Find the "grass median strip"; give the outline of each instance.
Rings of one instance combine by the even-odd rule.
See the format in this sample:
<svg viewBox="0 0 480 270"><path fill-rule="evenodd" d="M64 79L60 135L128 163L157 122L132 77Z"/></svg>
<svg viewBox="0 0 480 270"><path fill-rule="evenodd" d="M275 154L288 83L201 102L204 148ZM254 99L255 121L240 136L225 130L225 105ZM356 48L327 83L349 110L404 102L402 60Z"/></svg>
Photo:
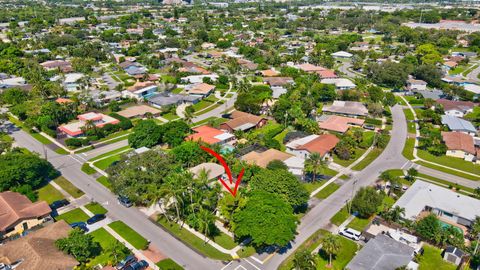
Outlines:
<svg viewBox="0 0 480 270"><path fill-rule="evenodd" d="M158 219L158 223L164 228L176 237L200 253L206 256L214 259L223 260L230 260L233 258L229 255L221 252L210 245L205 243L203 239L201 239L184 228L181 228L179 224L167 221L163 216Z"/></svg>
<svg viewBox="0 0 480 270"><path fill-rule="evenodd" d="M424 160L436 163L437 164L453 168L460 170L477 175L480 175L480 165L477 165L472 162L463 160L463 159L453 157L449 157L444 155L442 156L435 156L424 150L418 149L417 153L418 157ZM480 180L480 176L479 178L478 180Z"/></svg>
<svg viewBox="0 0 480 270"><path fill-rule="evenodd" d="M88 163L84 163L83 165L82 163L81 170L88 175L92 175L92 174L96 173L96 170L91 167Z"/></svg>
<svg viewBox="0 0 480 270"><path fill-rule="evenodd" d="M162 270L183 270L184 268L179 265L174 261L171 259L165 259L161 261L157 263L156 262L156 266L160 268Z"/></svg>
<svg viewBox="0 0 480 270"><path fill-rule="evenodd" d="M57 184L74 198L78 198L84 195L84 192L79 189L76 187L65 178L62 176L61 176L57 178L53 181Z"/></svg>
<svg viewBox="0 0 480 270"><path fill-rule="evenodd" d="M117 221L110 223L108 226L114 230L116 232L123 238L133 246L137 249L142 250L146 249L148 246L148 241L142 236L121 221Z"/></svg>
<svg viewBox="0 0 480 270"><path fill-rule="evenodd" d="M404 148L402 152L402 155L406 158L410 160L414 160L416 158L413 156L413 152L415 147L415 139L413 138L407 138L406 141Z"/></svg>
<svg viewBox="0 0 480 270"><path fill-rule="evenodd" d="M315 195L315 197L321 199L325 199L337 190L339 189L340 185L336 184L337 183L332 182Z"/></svg>
<svg viewBox="0 0 480 270"><path fill-rule="evenodd" d="M104 176L102 176L96 179L96 181L100 183L104 186L111 191L113 191L112 185L111 184L108 179L108 177Z"/></svg>
<svg viewBox="0 0 480 270"><path fill-rule="evenodd" d="M87 209L94 214L106 214L108 212L103 206L96 202L93 202L86 205L85 206L86 210Z"/></svg>
<svg viewBox="0 0 480 270"><path fill-rule="evenodd" d="M382 153L383 149L379 148L375 148L369 153L368 153L366 157L353 167L352 166L352 170L360 171L367 167L370 164Z"/></svg>
<svg viewBox="0 0 480 270"><path fill-rule="evenodd" d="M480 178L469 174L465 174L457 171L454 171L450 169L444 167L421 161L416 161L417 164L440 171L450 174L465 178L471 180L475 181L479 181L480 179Z"/></svg>
<svg viewBox="0 0 480 270"><path fill-rule="evenodd" d="M70 224L76 222L85 222L89 217L82 209L78 208L77 208L70 211L64 213L54 218L58 221L59 220L64 220L68 223Z"/></svg>

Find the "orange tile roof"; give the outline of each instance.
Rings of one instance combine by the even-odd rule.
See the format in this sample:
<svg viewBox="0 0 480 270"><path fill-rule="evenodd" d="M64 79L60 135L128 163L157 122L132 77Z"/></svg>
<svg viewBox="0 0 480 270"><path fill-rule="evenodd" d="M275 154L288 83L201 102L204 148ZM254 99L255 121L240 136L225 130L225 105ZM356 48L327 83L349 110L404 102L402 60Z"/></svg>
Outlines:
<svg viewBox="0 0 480 270"><path fill-rule="evenodd" d="M317 71L316 72L320 77L320 78L324 79L322 78L337 78L338 76L336 75L334 71L327 69L323 70Z"/></svg>
<svg viewBox="0 0 480 270"><path fill-rule="evenodd" d="M220 142L220 140L214 137L220 135L226 133L218 129L205 125L204 126L200 126L192 129L197 133L195 133L188 136L187 136L186 140L201 141L205 142L209 144L213 144L219 142Z"/></svg>
<svg viewBox="0 0 480 270"><path fill-rule="evenodd" d="M306 72L314 72L318 71L325 70L325 68L320 66L313 65L308 63L305 63L298 66L301 70L302 70Z"/></svg>
<svg viewBox="0 0 480 270"><path fill-rule="evenodd" d="M249 164L254 164L263 168L266 168L269 163L274 160L278 160L283 161L293 156L293 155L286 153L280 151L275 149L268 149L268 150L260 153L253 151L248 153L243 156L242 155L242 160L246 161Z"/></svg>
<svg viewBox="0 0 480 270"><path fill-rule="evenodd" d="M314 152L318 153L322 156L323 156L335 148L335 147L340 140L335 135L329 134L322 134L313 140L303 145L298 147L297 149L301 149L306 150L310 153L314 153Z"/></svg>
<svg viewBox="0 0 480 270"><path fill-rule="evenodd" d="M52 212L49 206L45 201L41 201L33 203L29 200L26 196L19 193L8 191L0 193L0 231L4 231L8 228L21 220L30 219L46 216Z"/></svg>
<svg viewBox="0 0 480 270"><path fill-rule="evenodd" d="M60 104L70 103L74 102L70 99L66 98L57 98L55 101Z"/></svg>
<svg viewBox="0 0 480 270"><path fill-rule="evenodd" d="M216 86L205 83L200 83L195 85L188 91L188 92L192 94L200 94L205 95L209 93L216 88L214 87Z"/></svg>
<svg viewBox="0 0 480 270"><path fill-rule="evenodd" d="M279 75L279 73L278 72L274 70L269 69L267 70L262 70L261 73L263 76L268 77L273 77Z"/></svg>
<svg viewBox="0 0 480 270"><path fill-rule="evenodd" d="M360 125L364 125L362 124L366 121L365 120L356 118L345 117L341 116L331 115L324 121L319 123L319 127L322 129L329 130L342 133L346 132L349 128L349 124Z"/></svg>
<svg viewBox="0 0 480 270"><path fill-rule="evenodd" d="M467 134L459 132L442 132L442 137L445 144L449 150L460 150L468 153L474 155L476 154L476 149L475 149L473 137Z"/></svg>
<svg viewBox="0 0 480 270"><path fill-rule="evenodd" d="M137 82L133 85L128 88L127 87L127 91L134 92L143 88L154 85L156 84L153 82L147 81L145 82Z"/></svg>

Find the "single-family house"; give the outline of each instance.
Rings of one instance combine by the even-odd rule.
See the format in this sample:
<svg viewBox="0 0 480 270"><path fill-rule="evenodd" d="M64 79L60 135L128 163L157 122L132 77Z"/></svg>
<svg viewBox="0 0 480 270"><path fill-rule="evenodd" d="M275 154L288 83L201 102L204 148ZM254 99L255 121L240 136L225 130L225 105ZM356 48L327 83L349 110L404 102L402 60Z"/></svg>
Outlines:
<svg viewBox="0 0 480 270"><path fill-rule="evenodd" d="M220 128L228 131L232 133L235 131L247 131L255 128L259 128L263 126L267 123L267 119L263 117L240 111L234 110L230 115L231 120L220 124Z"/></svg>
<svg viewBox="0 0 480 270"><path fill-rule="evenodd" d="M146 68L142 66L138 66L132 65L124 69L124 70L128 75L133 76L139 75L143 75L147 73Z"/></svg>
<svg viewBox="0 0 480 270"><path fill-rule="evenodd" d="M202 173L206 173L206 176L208 180L217 179L225 175L225 168L222 166L218 164L208 162L210 163L203 163L189 169L189 170L193 175L196 178L201 177Z"/></svg>
<svg viewBox="0 0 480 270"><path fill-rule="evenodd" d="M471 122L468 121L454 116L446 115L442 115L441 118L441 122L443 125L447 125L450 131L459 132L460 132L474 136L476 135L477 131Z"/></svg>
<svg viewBox="0 0 480 270"><path fill-rule="evenodd" d="M305 159L297 157L297 156L274 149L268 149L268 150L261 152L256 151L252 151L242 156L241 159L242 160L249 164L256 165L265 169L269 163L275 160L281 161L287 166L289 171L293 174L299 177L303 175L304 165Z"/></svg>
<svg viewBox="0 0 480 270"><path fill-rule="evenodd" d="M137 106L132 106L118 112L116 113L119 115L128 118L142 118L149 114L153 116L158 116L161 112L161 111L155 108L145 105L135 105Z"/></svg>
<svg viewBox="0 0 480 270"><path fill-rule="evenodd" d="M157 108L163 108L169 106L175 106L179 105L183 103L191 104L195 104L201 100L201 96L175 94L163 92L163 93L156 94L151 96L148 100L149 105L150 105Z"/></svg>
<svg viewBox="0 0 480 270"><path fill-rule="evenodd" d="M342 133L344 133L352 126L360 126L360 127L364 124L365 120L363 119L347 117L334 115L322 115L316 120L318 120L320 129Z"/></svg>
<svg viewBox="0 0 480 270"><path fill-rule="evenodd" d="M88 122L92 122L97 128L101 128L108 124L114 125L119 123L119 120L107 115L100 113L91 112L76 116L80 120L78 121L62 125L57 128L60 133L69 137L76 137L80 136L84 134L83 128Z"/></svg>
<svg viewBox="0 0 480 270"><path fill-rule="evenodd" d="M95 103L100 106L104 106L102 105L108 104L113 101L117 101L121 99L122 97L122 93L118 91L114 90L101 91L97 90L93 90L89 92L90 96Z"/></svg>
<svg viewBox="0 0 480 270"><path fill-rule="evenodd" d="M453 69L458 66L458 63L454 61L445 61L443 64L443 69L448 71L449 70Z"/></svg>
<svg viewBox="0 0 480 270"><path fill-rule="evenodd" d="M343 51L340 51L333 53L330 55L336 58L349 58L353 57L353 54Z"/></svg>
<svg viewBox="0 0 480 270"><path fill-rule="evenodd" d="M474 103L469 101L456 101L444 99L440 99L436 101L437 103L442 105L445 113L445 115L459 117L464 117L464 115L469 113L473 111Z"/></svg>
<svg viewBox="0 0 480 270"><path fill-rule="evenodd" d="M355 270L388 270L398 269L404 266L407 266L406 270L412 270L419 266L415 263L411 263L414 257L414 248L395 240L384 234L380 234L370 240L357 252L355 256L347 265L344 269Z"/></svg>
<svg viewBox="0 0 480 270"><path fill-rule="evenodd" d="M63 60L50 60L52 61L47 61L40 64L44 69L48 71L53 70L59 70L62 72L67 73L72 71L73 69L71 63L67 61Z"/></svg>
<svg viewBox="0 0 480 270"><path fill-rule="evenodd" d="M331 78L327 79L322 79L320 82L324 84L331 84L335 85L336 90L347 90L355 88L356 86L351 80L344 78Z"/></svg>
<svg viewBox="0 0 480 270"><path fill-rule="evenodd" d="M473 137L467 134L460 132L442 132L441 134L444 142L447 147L446 155L453 157L461 158L467 161L473 161L476 157L476 150Z"/></svg>
<svg viewBox="0 0 480 270"><path fill-rule="evenodd" d="M313 153L317 153L321 155L322 159L328 157L330 152L332 151L340 140L334 135L330 134L323 134L321 135L311 135L301 138L293 140L286 144L286 152L294 155L300 158L306 159Z"/></svg>
<svg viewBox="0 0 480 270"><path fill-rule="evenodd" d="M51 219L50 214L51 214L51 210L48 204L44 201L40 201L33 203L24 195L16 192L8 191L0 193L0 239L22 233L34 227L38 226Z"/></svg>
<svg viewBox="0 0 480 270"><path fill-rule="evenodd" d="M418 90L422 91L427 89L427 84L425 81L421 80L414 79L411 79L407 80L407 90L411 91L415 91Z"/></svg>
<svg viewBox="0 0 480 270"><path fill-rule="evenodd" d="M302 64L296 66L296 67L301 70L308 73L312 73L320 71L326 70L326 68L307 63Z"/></svg>
<svg viewBox="0 0 480 270"><path fill-rule="evenodd" d="M320 79L334 79L338 78L338 77L333 70L327 69L324 70L316 71Z"/></svg>
<svg viewBox="0 0 480 270"><path fill-rule="evenodd" d="M209 95L213 92L215 91L215 85L211 85L206 83L198 83L196 84L188 85L185 89L189 95L193 95L198 96L205 97Z"/></svg>
<svg viewBox="0 0 480 270"><path fill-rule="evenodd" d="M136 82L135 84L127 88L126 90L122 91L122 93L123 97L127 98L131 98L139 100L142 100L146 98L148 99L149 97L153 96L158 89L158 86L153 82Z"/></svg>
<svg viewBox="0 0 480 270"><path fill-rule="evenodd" d="M323 106L322 111L324 112L342 115L359 116L367 116L368 114L368 110L364 104L360 102L350 101L341 101L335 100L332 105L327 105Z"/></svg>
<svg viewBox="0 0 480 270"><path fill-rule="evenodd" d="M229 143L229 144L234 143L235 139L235 135L225 131L205 125L203 126L196 127L192 129L195 133L188 136L185 140L201 141L210 144L216 144L223 145Z"/></svg>
<svg viewBox="0 0 480 270"><path fill-rule="evenodd" d="M468 227L471 226L476 216L480 216L480 200L456 192L450 189L446 188L427 182L420 180L416 180L398 200L394 205L405 209L405 218L413 221L426 214L433 213L442 221L454 225L459 225Z"/></svg>
<svg viewBox="0 0 480 270"><path fill-rule="evenodd" d="M67 237L72 228L63 220L50 224L38 230L31 232L25 236L15 240L6 242L4 245L0 245L0 264L1 268L7 270L11 269L22 270L50 270L54 269L71 270L75 268L79 263L72 255L69 255L58 249L55 244L56 240Z"/></svg>

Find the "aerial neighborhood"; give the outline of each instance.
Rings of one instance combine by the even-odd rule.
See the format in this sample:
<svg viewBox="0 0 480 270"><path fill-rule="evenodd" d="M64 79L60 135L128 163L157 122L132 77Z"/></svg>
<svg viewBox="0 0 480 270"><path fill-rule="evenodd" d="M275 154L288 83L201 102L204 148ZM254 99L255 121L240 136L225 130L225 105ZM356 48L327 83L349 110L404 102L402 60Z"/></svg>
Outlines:
<svg viewBox="0 0 480 270"><path fill-rule="evenodd" d="M100 269L111 270L183 270L304 270L327 269L370 270L429 270L480 269L480 13L478 1L386 1L342 2L233 0L224 2L165 0L78 1L74 0L42 1L0 0L0 270Z"/></svg>

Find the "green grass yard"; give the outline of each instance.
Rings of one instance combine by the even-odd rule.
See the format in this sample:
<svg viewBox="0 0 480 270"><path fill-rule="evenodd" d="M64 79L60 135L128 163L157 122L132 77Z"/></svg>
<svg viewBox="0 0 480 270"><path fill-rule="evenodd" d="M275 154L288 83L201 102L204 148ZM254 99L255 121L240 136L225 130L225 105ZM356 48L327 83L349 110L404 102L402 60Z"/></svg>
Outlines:
<svg viewBox="0 0 480 270"><path fill-rule="evenodd" d="M99 243L102 249L101 254L94 258L89 262L87 266L93 267L99 264L105 266L114 260L114 256L111 251L113 244L118 240L115 238L103 228L100 228L90 233L94 241ZM119 243L125 252L126 253L118 256L122 258L129 254L127 249L123 244Z"/></svg>
<svg viewBox="0 0 480 270"><path fill-rule="evenodd" d="M331 223L337 226L341 225L345 220L347 220L350 215L347 209L347 206L344 206L341 210L334 215L330 220Z"/></svg>
<svg viewBox="0 0 480 270"><path fill-rule="evenodd" d="M70 224L76 222L86 222L87 219L89 219L89 217L82 209L78 208L71 210L60 215L54 218L58 221L59 220L65 220L66 222Z"/></svg>
<svg viewBox="0 0 480 270"><path fill-rule="evenodd" d="M107 225L111 228L116 232L128 242L137 249L138 249L142 250L147 248L148 246L148 241L142 236L121 221L115 221Z"/></svg>
<svg viewBox="0 0 480 270"><path fill-rule="evenodd" d="M366 157L353 167L352 166L352 170L354 170L358 171L362 170L375 160L383 151L383 149L378 148L374 148Z"/></svg>
<svg viewBox="0 0 480 270"><path fill-rule="evenodd" d="M320 254L317 259L316 265L318 270L329 269L340 270L345 268L345 267L355 255L358 249L358 247L356 243L350 240L343 237L337 236L339 237L340 247L341 247L338 253L333 257L332 262L332 266L330 267L327 266L329 262L328 260L328 256L325 256L326 254L320 250Z"/></svg>
<svg viewBox="0 0 480 270"><path fill-rule="evenodd" d="M176 237L200 253L206 256L214 259L223 260L230 260L233 258L228 254L222 253L210 245L209 244L205 244L204 239L199 238L185 229L180 227L177 223L170 223L163 217L159 217L158 223L169 232Z"/></svg>
<svg viewBox="0 0 480 270"><path fill-rule="evenodd" d="M346 226L348 227L357 230L361 232L362 231L367 227L370 222L370 219L365 219L356 217Z"/></svg>
<svg viewBox="0 0 480 270"><path fill-rule="evenodd" d="M435 247L425 244L423 247L424 251L423 255L420 256L418 260L419 262L419 270L433 270L431 269L440 270L454 270L458 268L454 265L443 260L442 255L441 257L442 250L439 249Z"/></svg>
<svg viewBox="0 0 480 270"><path fill-rule="evenodd" d="M103 206L96 202L93 202L86 205L85 206L86 210L87 209L94 214L106 214L108 212Z"/></svg>
<svg viewBox="0 0 480 270"><path fill-rule="evenodd" d="M122 157L125 153L119 153L119 154L94 162L93 165L98 168L102 170L106 170L109 166L115 162L120 161Z"/></svg>
<svg viewBox="0 0 480 270"><path fill-rule="evenodd" d="M36 191L38 198L39 201L45 201L49 204L57 200L64 199L64 197L60 191L59 191L50 184L47 184L41 188Z"/></svg>
<svg viewBox="0 0 480 270"><path fill-rule="evenodd" d="M111 155L114 155L127 150L131 150L131 147L127 145L128 146L124 146L111 151L97 156L89 160L90 162L95 161L102 158L107 157Z"/></svg>
<svg viewBox="0 0 480 270"><path fill-rule="evenodd" d="M104 186L111 191L112 191L112 186L110 182L109 182L107 177L106 176L102 176L96 179L96 181L100 183Z"/></svg>
<svg viewBox="0 0 480 270"><path fill-rule="evenodd" d="M314 252L313 251L320 243L320 241L324 235L328 233L328 232L322 229L320 229L313 234L304 242L297 248L297 252L300 251L306 250L310 252ZM290 270L294 268L293 266L293 262L295 255L296 252L289 256L282 262L278 268L278 270Z"/></svg>
<svg viewBox="0 0 480 270"><path fill-rule="evenodd" d="M321 199L325 199L333 193L340 188L340 185L336 184L337 183L332 182L315 195L315 197Z"/></svg>
<svg viewBox="0 0 480 270"><path fill-rule="evenodd" d="M65 178L62 176L60 176L54 180L53 181L60 186L64 190L72 196L72 197L77 198L78 198L84 195L84 192L79 189L76 187L70 182Z"/></svg>
<svg viewBox="0 0 480 270"><path fill-rule="evenodd" d="M174 261L171 259L165 259L155 264L159 267L160 270L183 270L184 268L179 265Z"/></svg>
<svg viewBox="0 0 480 270"><path fill-rule="evenodd" d="M417 154L419 158L442 165L460 170L478 175L480 175L480 165L477 165L472 162L466 161L462 159L453 157L445 156L435 156L431 154L424 150L418 149ZM480 181L480 176L479 179Z"/></svg>
<svg viewBox="0 0 480 270"><path fill-rule="evenodd" d="M231 249L237 246L239 244L235 242L233 238L226 234L222 232L221 231L218 235L213 238L213 241L223 247L227 249Z"/></svg>

